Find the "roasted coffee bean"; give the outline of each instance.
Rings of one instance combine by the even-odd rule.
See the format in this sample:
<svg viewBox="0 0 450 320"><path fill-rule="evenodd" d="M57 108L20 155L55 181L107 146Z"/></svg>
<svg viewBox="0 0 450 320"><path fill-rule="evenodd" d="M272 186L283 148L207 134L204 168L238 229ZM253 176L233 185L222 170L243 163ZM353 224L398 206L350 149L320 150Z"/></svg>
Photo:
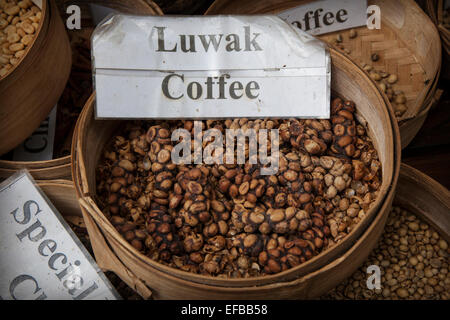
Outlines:
<svg viewBox="0 0 450 320"><path fill-rule="evenodd" d="M278 129L280 134L277 170L270 175L262 175L261 171L266 165L249 160L249 142L245 142L245 164L173 164L170 158L174 143L170 138L174 129L183 128L194 134L194 121L138 121L126 123L119 135L113 137L110 145L105 149L97 171L97 193L100 206L111 222L132 246L154 260L184 271L223 277L249 277L275 273L295 267L339 242L363 219L377 195L381 182L381 165L376 151L363 126L357 122L355 105L349 101L332 99L331 120L289 119L285 120L249 119L208 120L200 122L202 129L213 128L223 132L227 129L255 129L258 133L262 129ZM204 142L203 148L210 142Z"/></svg>

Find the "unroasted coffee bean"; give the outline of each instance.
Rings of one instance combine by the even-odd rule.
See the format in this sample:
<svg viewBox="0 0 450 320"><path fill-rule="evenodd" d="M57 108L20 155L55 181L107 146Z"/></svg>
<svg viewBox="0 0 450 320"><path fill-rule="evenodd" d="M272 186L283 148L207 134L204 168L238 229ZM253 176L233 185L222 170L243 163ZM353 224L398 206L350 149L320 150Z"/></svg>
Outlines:
<svg viewBox="0 0 450 320"><path fill-rule="evenodd" d="M391 212L386 225L384 233L378 245L361 268L356 271L352 276L323 297L325 299L400 299L423 300L427 299L446 300L450 299L449 291L450 287L450 273L448 259L450 253L447 244L438 233L434 232L429 225L421 221L411 213L399 207L394 207ZM381 270L381 284L382 290L369 290L370 295L364 295L367 289L367 268L372 265L378 265ZM443 246L438 245L442 242Z"/></svg>
<svg viewBox="0 0 450 320"><path fill-rule="evenodd" d="M41 10L30 1L26 0L19 1L15 0L2 0L0 3L0 45L2 49L0 52L0 78L6 76L15 65L19 64L20 59L24 57L31 43L36 35L36 31L42 16Z"/></svg>

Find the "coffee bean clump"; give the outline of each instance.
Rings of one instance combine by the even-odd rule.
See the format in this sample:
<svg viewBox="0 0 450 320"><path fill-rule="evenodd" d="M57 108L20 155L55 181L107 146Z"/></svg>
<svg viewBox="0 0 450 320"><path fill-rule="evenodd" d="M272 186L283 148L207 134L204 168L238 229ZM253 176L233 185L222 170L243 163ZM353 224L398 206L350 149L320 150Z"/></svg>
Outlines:
<svg viewBox="0 0 450 320"><path fill-rule="evenodd" d="M105 148L97 168L97 203L111 223L134 248L156 261L185 271L214 276L238 278L278 273L301 264L342 240L364 217L373 205L381 185L381 166L377 153L363 125L357 121L355 103L337 98L331 104L331 120L277 119L237 119L200 121L202 130L215 129L225 137L225 129L254 129L259 137L262 129L278 129L280 139L272 141L269 134L267 141L269 157L279 157L278 170L271 175L263 175L261 171L270 165L249 160L249 140L238 142L234 152L214 150L213 159L237 158L237 148L243 147L245 151L245 164L222 164L212 161L201 164L174 164L170 154L179 141L171 140L174 129L183 128L194 138L194 122L189 120L171 121L150 121L126 122ZM203 149L207 149L212 141L204 138ZM213 142L224 145L225 139Z"/></svg>

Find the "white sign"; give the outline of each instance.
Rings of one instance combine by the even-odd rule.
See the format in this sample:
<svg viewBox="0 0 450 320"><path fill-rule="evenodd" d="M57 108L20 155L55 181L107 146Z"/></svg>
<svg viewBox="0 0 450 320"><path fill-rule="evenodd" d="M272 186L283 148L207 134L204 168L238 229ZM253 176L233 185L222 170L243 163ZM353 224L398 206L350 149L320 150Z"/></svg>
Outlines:
<svg viewBox="0 0 450 320"><path fill-rule="evenodd" d="M54 159L53 158L54 140L56 125L57 105L52 110L49 115L33 133L30 137L29 137L13 151L13 161L41 161Z"/></svg>
<svg viewBox="0 0 450 320"><path fill-rule="evenodd" d="M115 15L96 28L92 38L94 78L97 97L95 114L99 118L189 118L264 117L302 117L329 118L330 109L330 58L325 46L322 42L286 23L276 16L222 16L200 17L166 17Z"/></svg>
<svg viewBox="0 0 450 320"><path fill-rule="evenodd" d="M367 20L367 0L318 0L279 13L278 16L300 29L313 35L318 35L365 25Z"/></svg>
<svg viewBox="0 0 450 320"><path fill-rule="evenodd" d="M59 213L35 185L30 175L26 172L22 171L0 184L0 300L44 300L48 299L63 300L82 300L105 299L111 300L120 298L109 282L94 261Z"/></svg>

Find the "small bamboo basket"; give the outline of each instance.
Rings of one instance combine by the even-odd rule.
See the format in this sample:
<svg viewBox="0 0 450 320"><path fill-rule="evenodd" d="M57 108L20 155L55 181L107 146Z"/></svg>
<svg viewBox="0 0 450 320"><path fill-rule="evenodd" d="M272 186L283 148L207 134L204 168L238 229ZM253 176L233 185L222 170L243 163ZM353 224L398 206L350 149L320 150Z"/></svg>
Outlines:
<svg viewBox="0 0 450 320"><path fill-rule="evenodd" d="M450 242L450 191L445 187L427 175L416 169L406 164L402 164L400 174L399 181L394 201L394 204L408 210L424 220L428 223L448 242Z"/></svg>
<svg viewBox="0 0 450 320"><path fill-rule="evenodd" d="M221 299L252 298L256 299L279 298L302 298L317 295L339 281L338 275L330 281L329 275L315 274L316 271L338 259L342 255L356 242L367 228L372 225L375 218L379 219L380 225L374 227L381 230L373 235L374 244L380 234L391 206L398 175L400 162L400 141L398 127L391 109L387 107L385 99L365 73L346 57L331 48L332 68L332 88L334 95L353 100L356 104L358 116L366 121L369 134L378 152L382 167L382 185L375 203L358 226L337 245L299 266L275 275L245 279L223 279L193 274L168 267L150 259L136 250L125 240L105 217L94 201L96 190L95 172L102 150L122 121L100 121L94 119L94 94L88 101L78 121L77 128L72 145L72 175L97 261L102 268L115 272L120 276L132 274L134 283L132 287L144 297L148 297L150 291L144 283L153 290L153 297L160 299ZM359 265L350 260L339 265L346 265L352 271ZM363 256L369 254L372 245L363 243ZM268 290L278 288L269 295ZM318 289L311 290L313 283ZM123 279L127 284L129 279Z"/></svg>
<svg viewBox="0 0 450 320"><path fill-rule="evenodd" d="M0 160L0 179L5 179L10 176L16 171L22 169L27 169L30 173L35 179L43 180L64 179L71 179L71 172L70 155L65 157L59 158L51 160L43 161L31 161L27 162L23 161L16 161Z"/></svg>
<svg viewBox="0 0 450 320"><path fill-rule="evenodd" d="M68 79L71 63L71 51L64 25L58 13L54 0L42 1L42 16L37 33L25 56L5 77L0 80L0 155L5 154L17 146L33 132L47 116L58 100Z"/></svg>
<svg viewBox="0 0 450 320"><path fill-rule="evenodd" d="M71 155L43 161L18 161L0 160L0 179L4 179L11 176L15 171L26 168L34 178L42 180L65 179L71 179ZM83 12L88 12L87 4L93 3L117 10L117 11L132 14L162 15L161 9L153 2L149 0L135 0L131 1L109 0L98 0L92 1L79 0L75 1L65 1L65 5L74 4L87 6L81 10ZM0 129L0 134L2 134L2 129ZM23 140L28 136L24 136L22 140ZM59 94L57 98L59 99Z"/></svg>
<svg viewBox="0 0 450 320"><path fill-rule="evenodd" d="M365 63L370 64L377 70L398 75L398 81L395 86L396 90L403 91L407 100L406 104L407 110L399 119L398 117L402 144L403 149L409 144L420 129L430 109L437 99L436 88L441 62L441 46L438 31L430 19L413 0L369 0L368 5L378 5L381 10L381 30L371 30L364 26L355 29L358 35L355 39L349 39L349 30L330 33L318 37L336 48L334 44L337 34L341 34L342 40L341 45L350 50L349 57L359 65ZM249 0L216 0L205 13L206 15L225 14L275 14L313 1L311 0L269 0L265 1ZM370 60L373 53L379 54L379 60L375 62Z"/></svg>

